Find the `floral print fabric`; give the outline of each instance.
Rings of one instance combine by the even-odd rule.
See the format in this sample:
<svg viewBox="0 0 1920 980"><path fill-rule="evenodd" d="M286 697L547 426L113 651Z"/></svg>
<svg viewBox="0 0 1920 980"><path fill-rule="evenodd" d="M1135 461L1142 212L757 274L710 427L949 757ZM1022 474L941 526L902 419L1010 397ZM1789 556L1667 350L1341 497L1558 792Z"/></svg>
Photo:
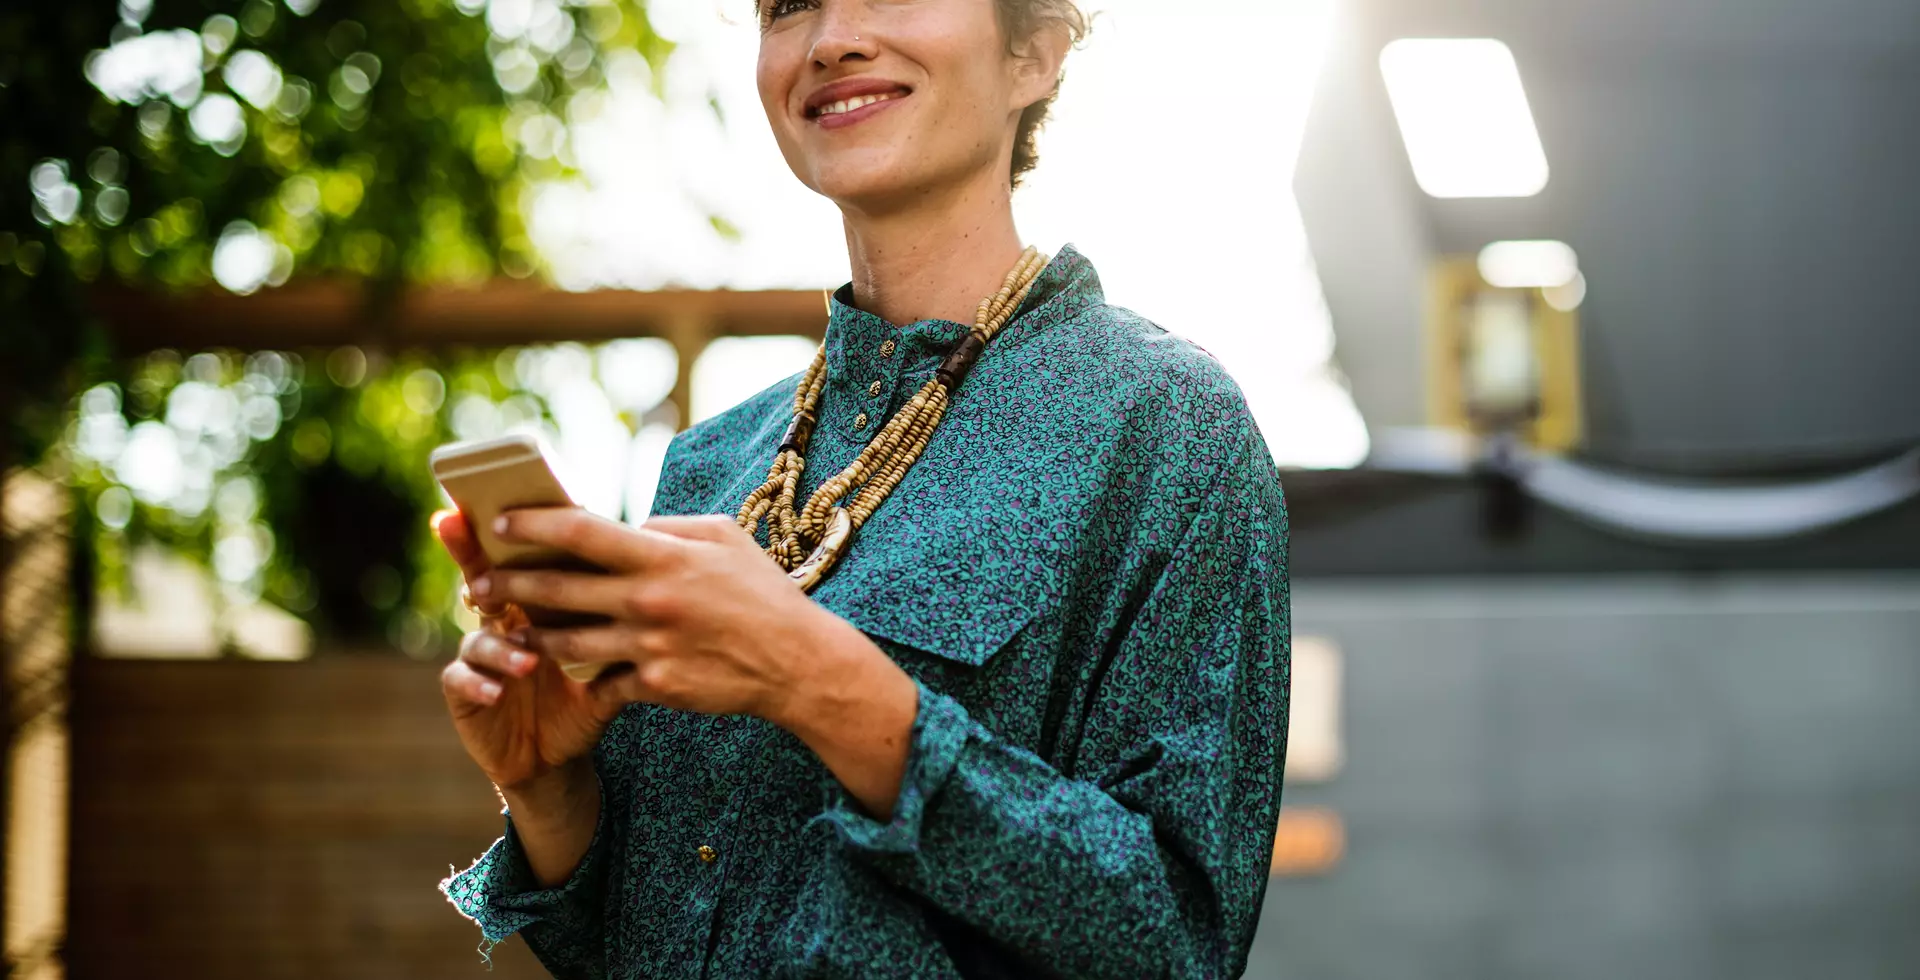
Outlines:
<svg viewBox="0 0 1920 980"><path fill-rule="evenodd" d="M1121 978L1237 976L1244 968L1267 878L1285 755L1289 682L1288 523L1275 466L1235 384L1207 353L1106 302L1093 267L1069 246L1045 270L1022 312L989 346L921 458L813 598L862 630L917 680L920 697L905 779L890 823L873 821L796 738L756 718L698 716L634 704L616 720L594 753L604 803L592 847L571 880L536 890L512 830L441 890L494 941L518 932L558 978ZM897 327L855 309L846 288L834 297L828 330L829 382L806 467L802 497L845 466L969 328L946 320ZM797 377L679 435L663 470L656 514L731 513L764 475L788 421Z"/></svg>

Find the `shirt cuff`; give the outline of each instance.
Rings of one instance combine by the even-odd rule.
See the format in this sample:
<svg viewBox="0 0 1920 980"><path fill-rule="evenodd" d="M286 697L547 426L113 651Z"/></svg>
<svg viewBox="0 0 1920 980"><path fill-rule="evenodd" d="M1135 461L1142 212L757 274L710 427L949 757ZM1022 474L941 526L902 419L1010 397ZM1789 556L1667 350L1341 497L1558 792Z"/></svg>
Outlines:
<svg viewBox="0 0 1920 980"><path fill-rule="evenodd" d="M836 828L847 842L859 849L886 854L907 854L917 852L928 805L952 774L974 726L968 712L957 701L916 681L919 703L911 733L908 758L890 822L882 823L867 815L857 800L835 779L829 776L825 811L815 818Z"/></svg>
<svg viewBox="0 0 1920 980"><path fill-rule="evenodd" d="M477 923L487 941L497 943L527 927L550 921L569 921L591 905L602 857L606 807L603 800L594 835L578 867L566 881L552 888L539 889L515 830L510 812L503 809L507 830L470 868L453 874L439 883L439 889L463 916Z"/></svg>

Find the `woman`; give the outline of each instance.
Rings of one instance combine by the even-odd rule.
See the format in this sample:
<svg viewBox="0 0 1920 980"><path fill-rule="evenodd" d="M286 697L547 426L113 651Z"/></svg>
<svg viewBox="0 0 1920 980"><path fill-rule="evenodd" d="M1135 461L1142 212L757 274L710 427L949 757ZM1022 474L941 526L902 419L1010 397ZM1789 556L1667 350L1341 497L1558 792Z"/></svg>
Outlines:
<svg viewBox="0 0 1920 980"><path fill-rule="evenodd" d="M507 835L442 890L495 941L517 931L558 977L1224 977L1243 971L1266 880L1284 757L1288 671L1287 522L1274 466L1235 386L1205 352L1104 301L1092 266L1069 248L1049 263L1024 257L1009 203L1083 20L1069 0L762 0L758 84L769 120L794 174L842 208L854 280L834 295L823 354L812 369L679 436L669 452L655 506L660 516L635 529L573 511L519 511L501 520L504 536L571 550L610 570L606 576L489 570L457 514L437 525L488 622L443 674L444 691L464 744L507 803ZM526 629L516 604L603 614L609 625L565 630ZM558 663L620 665L591 686L568 680Z"/></svg>

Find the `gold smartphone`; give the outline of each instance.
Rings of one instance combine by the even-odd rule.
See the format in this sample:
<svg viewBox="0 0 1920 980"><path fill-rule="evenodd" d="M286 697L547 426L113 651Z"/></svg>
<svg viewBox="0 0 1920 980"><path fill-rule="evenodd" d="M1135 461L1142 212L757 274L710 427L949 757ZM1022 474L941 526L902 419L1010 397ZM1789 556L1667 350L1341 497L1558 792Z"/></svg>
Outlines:
<svg viewBox="0 0 1920 980"><path fill-rule="evenodd" d="M550 466L539 440L530 434L514 434L492 439L468 441L439 447L430 456L433 475L463 515L482 552L494 567L505 569L549 569L604 574L605 569L568 552L528 544L503 541L494 534L493 523L500 514L519 508L576 507ZM523 610L534 625L547 628L571 628L606 623L605 617L530 607ZM580 682L593 682L609 664L561 664L566 675Z"/></svg>

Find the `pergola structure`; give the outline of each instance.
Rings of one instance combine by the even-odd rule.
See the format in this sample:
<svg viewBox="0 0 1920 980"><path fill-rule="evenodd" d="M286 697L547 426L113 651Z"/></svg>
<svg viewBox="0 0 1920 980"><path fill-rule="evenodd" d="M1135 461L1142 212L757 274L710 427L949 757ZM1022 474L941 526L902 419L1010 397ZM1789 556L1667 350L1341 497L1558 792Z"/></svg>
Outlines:
<svg viewBox="0 0 1920 980"><path fill-rule="evenodd" d="M125 290L103 291L94 300L119 353L134 353L163 348L289 349L356 344L392 349L487 346L654 337L671 342L678 356L678 377L670 398L683 420L690 418L691 371L707 344L722 337L795 335L822 338L826 324L825 293L806 290L746 291L622 291L566 292L515 280L496 280L477 287L426 286L385 294L366 284L343 281L303 282L245 297L216 289L171 295Z"/></svg>

